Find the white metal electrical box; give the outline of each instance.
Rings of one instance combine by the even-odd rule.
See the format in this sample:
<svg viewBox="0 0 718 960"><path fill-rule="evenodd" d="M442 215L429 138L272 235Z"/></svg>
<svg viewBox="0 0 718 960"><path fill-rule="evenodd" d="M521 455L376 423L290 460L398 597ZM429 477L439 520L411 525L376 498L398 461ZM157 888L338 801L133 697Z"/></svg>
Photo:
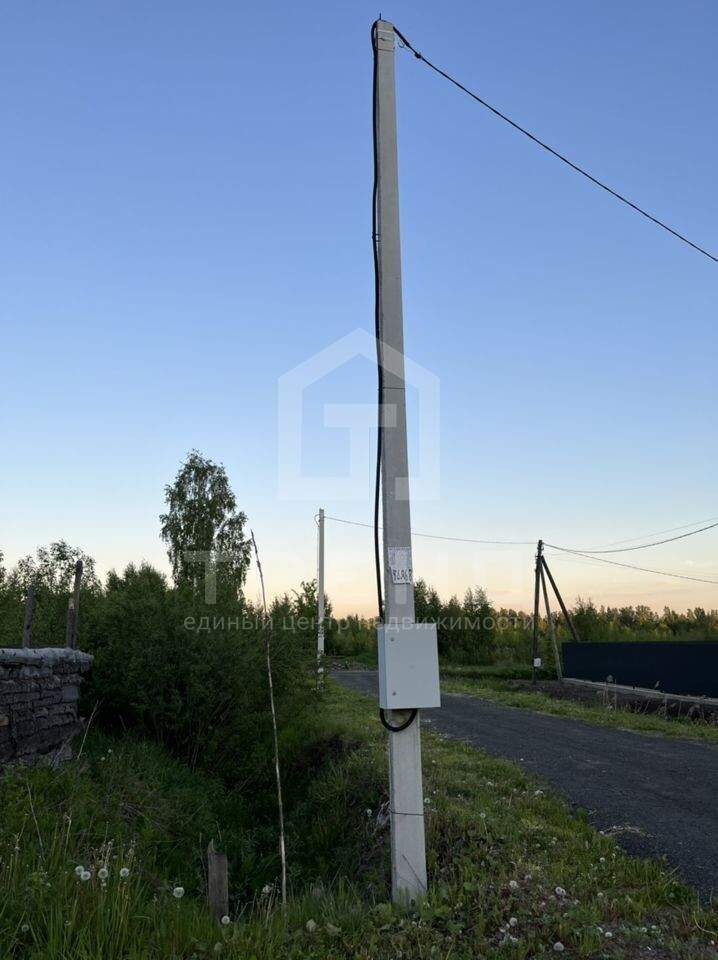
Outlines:
<svg viewBox="0 0 718 960"><path fill-rule="evenodd" d="M381 709L440 708L440 695L437 632L435 624L427 623L380 625L378 631L379 694Z"/></svg>

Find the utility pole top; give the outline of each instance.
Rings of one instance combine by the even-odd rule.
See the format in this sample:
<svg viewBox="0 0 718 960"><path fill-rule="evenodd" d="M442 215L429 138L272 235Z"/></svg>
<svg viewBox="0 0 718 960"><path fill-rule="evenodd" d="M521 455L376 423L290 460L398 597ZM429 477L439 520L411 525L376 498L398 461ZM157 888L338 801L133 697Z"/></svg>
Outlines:
<svg viewBox="0 0 718 960"><path fill-rule="evenodd" d="M377 37L377 47L381 50L394 51L395 47L395 35L393 23L380 19L376 21Z"/></svg>

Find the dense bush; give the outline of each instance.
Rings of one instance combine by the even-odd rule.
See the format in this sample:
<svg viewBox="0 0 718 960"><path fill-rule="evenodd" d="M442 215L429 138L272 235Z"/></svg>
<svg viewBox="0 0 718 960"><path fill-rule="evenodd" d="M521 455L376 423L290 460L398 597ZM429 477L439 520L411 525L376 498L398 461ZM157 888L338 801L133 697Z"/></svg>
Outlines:
<svg viewBox="0 0 718 960"><path fill-rule="evenodd" d="M261 780L270 776L271 731L264 643L269 641L281 739L296 740L313 713L307 708L316 703L314 637L307 628L302 631L296 605L285 597L273 606L271 626L265 626L259 612L241 600L207 605L195 598L190 588L169 588L163 576L147 565L129 567L122 576L111 574L101 598L84 620L82 647L96 657L87 692L106 728L134 728L164 744L193 768L201 764L231 783Z"/></svg>
<svg viewBox="0 0 718 960"><path fill-rule="evenodd" d="M274 602L268 627L259 612L240 597L205 605L202 592L187 585L170 586L163 575L146 564L128 567L122 575L111 572L104 587L96 580L92 559L62 543L38 551L37 558L26 558L0 581L0 644L10 647L20 645L25 593L31 581L36 588L33 646L64 645L66 611L76 559L83 559L85 570L80 608L78 647L94 655L94 668L84 690L84 711L107 729L133 730L166 746L191 767L202 765L229 783L264 781L271 777L271 729L264 644L269 638L281 744L287 751L305 738L317 701L315 678L316 637L307 606L311 601L311 585L304 585L301 592Z"/></svg>

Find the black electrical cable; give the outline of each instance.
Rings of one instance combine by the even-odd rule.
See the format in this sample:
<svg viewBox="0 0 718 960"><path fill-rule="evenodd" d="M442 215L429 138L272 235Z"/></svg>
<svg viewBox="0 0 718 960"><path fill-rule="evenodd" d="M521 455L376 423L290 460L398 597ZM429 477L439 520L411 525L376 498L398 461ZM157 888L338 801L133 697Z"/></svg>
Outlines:
<svg viewBox="0 0 718 960"><path fill-rule="evenodd" d="M379 713L381 723L389 732L396 733L401 732L409 727L414 721L417 715L418 711L417 709L412 709L408 718L398 725L391 725L386 719L386 715L384 709L380 708Z"/></svg>
<svg viewBox="0 0 718 960"><path fill-rule="evenodd" d="M499 118L530 139L536 144L597 186L641 215L714 262L718 262L718 257L692 241L595 177L584 169L553 148L493 106L429 60L419 52L414 47L395 26L394 32L404 46L413 53L414 57L421 61L438 74L472 98Z"/></svg>
<svg viewBox="0 0 718 960"><path fill-rule="evenodd" d="M373 182L372 205L372 241L374 272L375 320L375 331L377 358L378 407L376 464L374 502L374 544L378 611L379 622L384 622L384 608L381 571L381 557L379 531L379 520L381 476L382 440L383 365L381 345L380 290L380 264L378 250L378 189L379 185L378 166L377 107L377 78L378 64L377 41L377 22L371 27L371 35L373 54L373 80L372 103L373 131Z"/></svg>
<svg viewBox="0 0 718 960"><path fill-rule="evenodd" d="M574 548L567 548L552 544L546 543L545 545L554 549L569 553L586 554L599 554L628 552L656 546L681 540L706 531L718 527L718 522L714 522L699 529L661 540L627 547L594 550L586 549L579 550Z"/></svg>
<svg viewBox="0 0 718 960"><path fill-rule="evenodd" d="M378 61L377 38L377 21L372 25L371 34L373 57L373 80L372 103L373 127L373 185L372 208L372 238L375 290L375 330L377 357L378 413L377 446L374 504L374 539L378 613L380 622L384 622L384 604L382 587L379 514L380 502L383 429L382 422L383 378L382 334L380 298L380 262L378 245L381 241L378 231L378 192L379 188L377 110L377 83ZM406 729L414 722L419 712L415 709L411 710L407 719L397 725L389 724L384 709L380 708L379 715L382 724L390 733L399 733Z"/></svg>
<svg viewBox="0 0 718 960"><path fill-rule="evenodd" d="M634 565L612 560L602 557L576 551L563 551L569 554L571 558L578 557L593 561L657 575L714 585L718 586L718 580L715 580L691 576L673 572L668 572L649 568L645 568ZM547 547L552 545L545 544Z"/></svg>
<svg viewBox="0 0 718 960"><path fill-rule="evenodd" d="M412 530L412 538L426 538L454 542L490 545L527 546L535 546L536 540L527 541L497 540L479 539L441 535L417 532ZM368 528L374 528L374 523L365 523L357 521L353 521L329 515L325 515L325 520L329 520L345 524Z"/></svg>

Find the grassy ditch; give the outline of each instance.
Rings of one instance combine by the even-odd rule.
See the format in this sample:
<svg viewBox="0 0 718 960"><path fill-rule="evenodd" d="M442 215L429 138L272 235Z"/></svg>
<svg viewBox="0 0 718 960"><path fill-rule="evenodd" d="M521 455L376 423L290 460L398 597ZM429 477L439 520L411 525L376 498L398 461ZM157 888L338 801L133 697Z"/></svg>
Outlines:
<svg viewBox="0 0 718 960"><path fill-rule="evenodd" d="M0 956L13 960L191 960L220 955L245 960L330 960L419 960L525 960L542 957L620 958L645 957L715 960L718 916L659 863L632 859L511 764L427 732L424 741L427 834L431 888L426 903L412 916L396 912L389 903L386 742L373 702L329 684L315 742L285 772L292 798L288 829L292 892L286 920L278 906L271 815L257 823L256 807L203 772L191 771L159 748L126 738L89 737L81 760L60 770L10 770L0 780L0 890ZM205 913L202 853L210 836L218 837L232 864L233 903L228 924L214 924Z"/></svg>
<svg viewBox="0 0 718 960"><path fill-rule="evenodd" d="M685 739L718 742L718 724L713 720L664 715L614 703L610 696L603 702L585 702L585 691L576 691L576 699L564 696L556 696L540 689L533 690L525 678L512 676L509 669L441 667L441 685L444 692L467 694L512 706L616 728Z"/></svg>

